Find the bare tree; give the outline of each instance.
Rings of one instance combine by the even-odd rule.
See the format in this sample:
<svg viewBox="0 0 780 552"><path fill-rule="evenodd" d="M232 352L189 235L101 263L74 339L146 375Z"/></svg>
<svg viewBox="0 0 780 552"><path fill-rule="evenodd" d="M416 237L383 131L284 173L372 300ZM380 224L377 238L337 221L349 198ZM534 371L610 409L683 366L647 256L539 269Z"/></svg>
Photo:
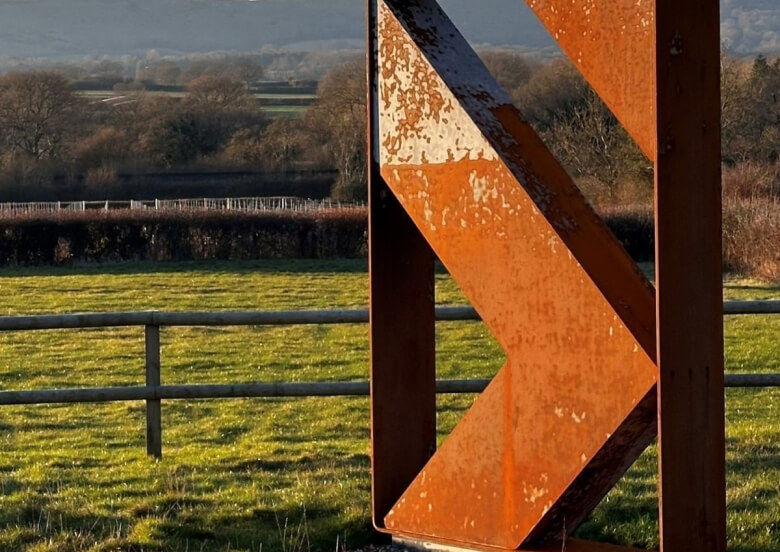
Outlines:
<svg viewBox="0 0 780 552"><path fill-rule="evenodd" d="M256 136L266 124L266 119L256 100L241 83L226 77L205 75L192 81L188 86L184 99L179 104L171 104L165 113L158 113L144 124L141 139L145 155L159 166L168 167L180 166L206 157L220 154L225 147L229 145L232 137L238 133L233 148L234 152L238 143L245 147L247 137ZM154 103L146 102L151 108L155 107Z"/></svg>
<svg viewBox="0 0 780 552"><path fill-rule="evenodd" d="M361 59L338 66L324 77L320 84L318 92L319 99L317 105L308 112L308 126L315 142L321 144L325 155L331 164L339 170L339 177L333 192L334 197L341 199L363 199L367 198L366 143L365 127L366 119L366 93L365 62Z"/></svg>
<svg viewBox="0 0 780 552"><path fill-rule="evenodd" d="M242 83L249 88L264 76L264 70L262 66L253 60L247 57L239 57L232 60L226 69L226 75Z"/></svg>
<svg viewBox="0 0 780 552"><path fill-rule="evenodd" d="M25 155L34 159L55 158L61 155L66 145L66 139L76 134L80 101L72 91L66 79L60 74L49 72L30 72L28 73L13 73L0 77L0 139L12 152Z"/></svg>
<svg viewBox="0 0 780 552"><path fill-rule="evenodd" d="M616 201L620 184L630 181L636 182L644 177L648 185L650 173L642 175L642 167L649 168L650 164L613 115L595 93L590 90L580 105L574 108L564 117L557 117L549 130L545 132L549 143L555 153L575 177L594 179L600 184L600 190L596 190L596 194L612 202Z"/></svg>
<svg viewBox="0 0 780 552"><path fill-rule="evenodd" d="M738 147L739 138L746 115L746 111L750 98L746 96L746 89L745 84L747 72L747 68L745 63L729 56L724 47L721 52L721 113L722 135L722 153L724 158L728 159L732 157Z"/></svg>
<svg viewBox="0 0 780 552"><path fill-rule="evenodd" d="M752 63L730 57L724 53L721 59L722 138L722 154L725 162L732 164L745 161L774 162L780 157L780 68L780 58L771 61L760 55Z"/></svg>
<svg viewBox="0 0 780 552"><path fill-rule="evenodd" d="M535 69L535 65L527 60L524 56L515 52L499 50L487 50L480 53L480 57L496 80L510 95L514 95L519 88L529 80Z"/></svg>
<svg viewBox="0 0 780 552"><path fill-rule="evenodd" d="M222 77L240 82L249 87L262 78L265 72L263 66L248 56L220 56L201 59L196 59L189 62L185 70L181 75L179 80L184 83L189 83L199 78L207 76L216 77Z"/></svg>
<svg viewBox="0 0 780 552"><path fill-rule="evenodd" d="M181 74L181 70L175 62L170 60L164 60L154 65L154 79L157 84L170 85L176 85Z"/></svg>
<svg viewBox="0 0 780 552"><path fill-rule="evenodd" d="M276 170L288 168L297 163L301 163L305 153L308 164L316 163L306 130L299 119L281 117L272 121L261 133L255 132L251 129L243 128L234 133L225 149L225 156L232 161Z"/></svg>
<svg viewBox="0 0 780 552"><path fill-rule="evenodd" d="M573 65L565 59L560 59L537 69L526 82L515 90L514 98L521 112L542 137L569 172L583 183L589 183L590 199L605 198L610 201L615 200L621 186L650 186L650 164L627 133Z"/></svg>
<svg viewBox="0 0 780 552"><path fill-rule="evenodd" d="M566 59L561 58L538 68L532 75L525 84L514 91L513 98L524 117L540 132L549 128L557 119L569 117L587 98L590 88L585 80L575 67Z"/></svg>
<svg viewBox="0 0 780 552"><path fill-rule="evenodd" d="M187 107L205 111L213 112L231 110L238 110L250 108L257 103L243 83L228 77L209 75L204 75L190 82L187 87L187 92L184 102Z"/></svg>

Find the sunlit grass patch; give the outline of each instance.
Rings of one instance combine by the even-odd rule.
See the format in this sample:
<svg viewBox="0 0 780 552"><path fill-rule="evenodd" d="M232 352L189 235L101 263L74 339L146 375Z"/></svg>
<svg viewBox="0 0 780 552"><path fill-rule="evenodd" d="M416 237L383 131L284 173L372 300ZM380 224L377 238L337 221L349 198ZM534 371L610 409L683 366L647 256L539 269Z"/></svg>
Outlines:
<svg viewBox="0 0 780 552"><path fill-rule="evenodd" d="M163 402L163 460L157 463L145 456L145 407L139 402L97 405L5 407L0 410L0 551L230 551L289 550L295 545L297 528L303 526L313 549L333 550L337 538L349 548L373 538L369 522L369 449L368 402L365 398L290 399ZM368 287L364 261L259 261L242 263L137 264L0 271L4 314L132 310L260 310L365 307ZM165 384L276 381L338 381L368 378L367 325L328 326L162 329L162 379ZM780 548L780 394L777 390L728 390L729 539L734 550L766 552ZM0 334L0 375L5 389L143 384L143 328ZM643 547L656 544L656 451L651 447L580 531L582 536ZM440 323L437 328L439 375L446 378L490 377L503 363L503 353L481 323ZM731 372L780 372L780 316L744 317L726 320L727 369ZM443 440L474 397L439 397L439 436ZM780 298L780 290L754 282L728 279L727 298ZM438 302L463 305L464 299L447 274L437 273Z"/></svg>

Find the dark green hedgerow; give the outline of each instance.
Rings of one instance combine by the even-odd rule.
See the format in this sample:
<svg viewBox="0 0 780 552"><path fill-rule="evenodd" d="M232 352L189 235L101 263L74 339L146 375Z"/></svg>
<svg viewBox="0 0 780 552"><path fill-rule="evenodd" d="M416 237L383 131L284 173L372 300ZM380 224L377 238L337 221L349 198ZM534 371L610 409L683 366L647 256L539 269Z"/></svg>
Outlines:
<svg viewBox="0 0 780 552"><path fill-rule="evenodd" d="M601 214L608 226L615 235L632 258L638 262L646 262L653 261L655 256L654 247L654 216L651 208L639 207L615 207L603 210Z"/></svg>
<svg viewBox="0 0 780 552"><path fill-rule="evenodd" d="M107 262L127 260L200 260L204 259L243 260L263 258L302 258L359 257L365 255L365 212L360 210L343 210L306 213L246 213L203 211L137 211L91 212L52 216L0 218L0 265L34 265L73 262Z"/></svg>
<svg viewBox="0 0 780 552"><path fill-rule="evenodd" d="M0 218L0 266L60 264L70 262L107 262L132 260L177 261L212 259L229 260L247 260L265 258L353 258L366 256L366 212L360 208L306 213L248 213L205 211L101 211L44 216ZM653 214L640 210L610 212L605 215L608 224L632 256L639 261L651 260L653 255Z"/></svg>

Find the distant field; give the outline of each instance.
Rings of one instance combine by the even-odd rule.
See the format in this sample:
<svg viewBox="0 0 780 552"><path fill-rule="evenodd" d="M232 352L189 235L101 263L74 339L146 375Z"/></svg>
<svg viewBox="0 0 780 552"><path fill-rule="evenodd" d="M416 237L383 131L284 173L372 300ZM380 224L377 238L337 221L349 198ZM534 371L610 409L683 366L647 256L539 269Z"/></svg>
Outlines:
<svg viewBox="0 0 780 552"><path fill-rule="evenodd" d="M308 106L296 105L269 105L263 106L263 110L271 117L293 117L302 113L308 109Z"/></svg>
<svg viewBox="0 0 780 552"><path fill-rule="evenodd" d="M368 400L361 398L164 402L163 407L163 461L156 463L145 456L143 403L70 406L4 407L0 412L0 550L9 552L78 551L303 552L297 535L306 533L314 550L334 550L337 539L351 549L370 540L369 511ZM85 267L0 270L3 314L159 309L176 310L284 309L362 307L368 302L365 261L276 261L238 263L124 264ZM163 383L365 380L369 369L366 325L325 327L165 329L162 335ZM730 551L767 552L780 550L780 390L731 390L727 392ZM143 333L140 328L0 334L0 377L6 390L143 383ZM650 449L579 531L585 537L641 546L657 546L655 448ZM437 328L440 377L488 377L502 364L502 353L480 322L442 323ZM780 372L780 316L729 318L726 322L727 365L730 372ZM780 299L780 288L734 279L727 281L727 299ZM439 398L440 439L444 438L472 399ZM444 304L463 304L462 296L446 273L437 275L437 301Z"/></svg>
<svg viewBox="0 0 780 552"><path fill-rule="evenodd" d="M301 113L316 102L318 95L309 93L258 93L253 96L258 100L262 108L272 117L294 116ZM94 101L103 101L128 95L125 93L106 90L104 91L79 91L78 95ZM185 97L185 92L154 91L150 91L145 94L164 96L172 98L181 98Z"/></svg>
<svg viewBox="0 0 780 552"><path fill-rule="evenodd" d="M259 100L316 100L318 96L316 94L304 93L256 93L252 95ZM128 93L111 91L93 91L77 91L78 96L99 99L106 99L114 97L127 95ZM183 92L153 91L149 91L144 94L172 97L175 98L182 98L187 94Z"/></svg>

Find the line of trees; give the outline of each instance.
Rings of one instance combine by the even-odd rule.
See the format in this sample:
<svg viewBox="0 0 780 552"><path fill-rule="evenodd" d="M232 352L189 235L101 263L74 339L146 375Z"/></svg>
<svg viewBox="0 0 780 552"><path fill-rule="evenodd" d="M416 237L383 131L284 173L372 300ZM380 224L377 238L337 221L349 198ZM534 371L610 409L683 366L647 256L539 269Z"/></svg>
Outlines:
<svg viewBox="0 0 780 552"><path fill-rule="evenodd" d="M610 202L625 202L648 197L652 190L652 167L619 123L574 67L565 58L546 65L535 66L511 54L493 53L484 55L485 62L512 97L519 109L567 168L594 200ZM780 156L780 58L771 61L761 55L752 60L731 58L724 52L722 56L722 87L723 161L728 166L744 163L776 165Z"/></svg>
<svg viewBox="0 0 780 552"><path fill-rule="evenodd" d="M183 61L170 58L160 58L152 52L152 58L119 61L106 58L91 64L59 64L41 70L60 75L72 83L76 89L139 90L149 86L161 85L166 86L180 85L184 86L205 75L226 77L250 86L261 80L265 74L264 67L251 57L226 55L196 58Z"/></svg>
<svg viewBox="0 0 780 552"><path fill-rule="evenodd" d="M320 83L317 104L295 118L268 118L246 85L263 70L249 63L194 63L183 98L133 91L112 102L91 101L73 92L68 80L57 72L10 73L0 77L0 185L43 185L53 174L85 174L87 187L112 186L118 170L175 169L198 166L282 169L297 167L338 169L340 176L332 192L338 199L364 199L366 194L365 153L365 64L358 60L337 66ZM483 52L483 59L526 117L594 202L641 202L651 198L652 166L595 93L570 63L563 58L549 63L535 63L513 52ZM759 57L749 62L723 56L723 159L728 166L741 163L776 164L780 153L780 61ZM156 64L155 72L167 72L165 63Z"/></svg>
<svg viewBox="0 0 780 552"><path fill-rule="evenodd" d="M549 63L536 63L514 52L488 51L482 53L483 60L497 79L509 93L521 112L549 146L593 202L602 205L637 203L652 204L653 163L645 157L628 134L571 63L562 58ZM365 198L365 67L362 61L355 61L333 69L320 83L320 98L317 106L298 119L274 122L267 130L265 146L243 150L248 158L273 156L276 162L286 164L304 161L314 155L338 169L342 173L333 193L344 199ZM723 54L723 161L728 166L751 164L770 167L777 166L780 147L780 59L770 61L761 55L752 61L732 58ZM772 176L761 180L768 193L780 193L780 183ZM761 173L772 175L778 171L768 170Z"/></svg>
<svg viewBox="0 0 780 552"><path fill-rule="evenodd" d="M49 60L34 58L23 58L4 56L0 53L0 72L17 71L52 71L63 75L80 88L88 87L92 89L97 86L108 89L115 85L136 81L160 85L184 85L204 74L221 74L239 80L256 81L261 79L307 81L320 79L333 67L362 55L359 48L316 50L292 50L266 45L257 50L232 53L218 51L176 55L164 55L153 49L142 56L128 55L116 57L90 56L65 62L53 63Z"/></svg>

